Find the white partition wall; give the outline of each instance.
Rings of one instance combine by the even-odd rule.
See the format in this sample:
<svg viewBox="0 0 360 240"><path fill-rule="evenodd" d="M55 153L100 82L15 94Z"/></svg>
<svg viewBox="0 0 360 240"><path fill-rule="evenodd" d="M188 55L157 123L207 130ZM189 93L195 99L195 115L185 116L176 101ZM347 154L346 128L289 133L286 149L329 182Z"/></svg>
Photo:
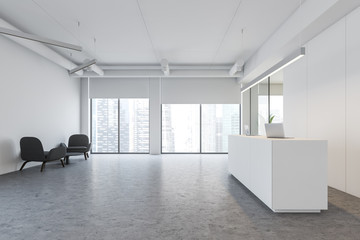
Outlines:
<svg viewBox="0 0 360 240"><path fill-rule="evenodd" d="M307 138L307 94L307 56L305 56L289 66L284 70L284 78L285 80L283 84L284 108L284 127L288 136L293 136Z"/></svg>
<svg viewBox="0 0 360 240"><path fill-rule="evenodd" d="M308 42L306 46L306 55L303 59L284 69L284 119L286 132L296 137L320 138L328 140L328 181L330 186L360 197L360 151L358 137L360 133L360 127L359 123L360 113L359 103L360 99L360 69L359 64L360 44L360 31L358 25L360 21L360 9L357 9Z"/></svg>
<svg viewBox="0 0 360 240"><path fill-rule="evenodd" d="M346 19L346 94L346 170L346 180L347 192L360 197L360 148L359 144L360 128L359 122L360 116L360 109L359 105L360 101L360 69L359 65L360 51L360 30L359 26L360 18L360 11L359 9L348 15Z"/></svg>
<svg viewBox="0 0 360 240"><path fill-rule="evenodd" d="M308 102L308 137L313 138L328 139L328 163L329 185L341 190L345 191L345 100L345 20L343 19L332 26L324 32L308 43Z"/></svg>

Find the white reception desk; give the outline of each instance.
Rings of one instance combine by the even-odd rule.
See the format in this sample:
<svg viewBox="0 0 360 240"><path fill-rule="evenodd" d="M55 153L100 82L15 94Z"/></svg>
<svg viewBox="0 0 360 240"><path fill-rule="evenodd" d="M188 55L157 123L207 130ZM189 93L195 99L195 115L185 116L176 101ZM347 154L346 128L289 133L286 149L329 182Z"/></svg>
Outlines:
<svg viewBox="0 0 360 240"><path fill-rule="evenodd" d="M327 181L327 141L323 140L315 140L291 138L279 139L281 138L268 138L260 136L229 135L229 172L252 192L274 212L320 212L320 210L327 210L328 204Z"/></svg>

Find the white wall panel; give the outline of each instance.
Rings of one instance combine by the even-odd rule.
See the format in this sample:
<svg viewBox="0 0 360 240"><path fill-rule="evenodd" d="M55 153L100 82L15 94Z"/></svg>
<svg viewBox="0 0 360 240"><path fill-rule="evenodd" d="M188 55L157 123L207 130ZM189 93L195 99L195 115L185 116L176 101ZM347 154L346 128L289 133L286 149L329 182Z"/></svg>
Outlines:
<svg viewBox="0 0 360 240"><path fill-rule="evenodd" d="M296 62L290 65L283 70L284 74L283 92L284 100L284 129L287 136L306 138L307 136L307 54Z"/></svg>
<svg viewBox="0 0 360 240"><path fill-rule="evenodd" d="M162 78L162 103L165 104L241 104L240 86L235 79L231 78L219 78L221 79L213 78Z"/></svg>
<svg viewBox="0 0 360 240"><path fill-rule="evenodd" d="M149 98L149 78L132 78L126 79L122 78L116 79L118 78L91 78L90 81L90 88L89 90L90 94L90 98Z"/></svg>
<svg viewBox="0 0 360 240"><path fill-rule="evenodd" d="M308 126L308 137L328 140L328 163L329 185L345 192L345 20L342 19L311 41L308 45Z"/></svg>
<svg viewBox="0 0 360 240"><path fill-rule="evenodd" d="M1 49L0 60L0 107L1 113L0 136L0 174L18 170L23 161L20 160L20 149L19 142L22 136L34 136L39 138L42 142L45 149L49 149L56 146L61 142L67 142L69 135L80 132L80 80L69 78L68 72L64 69L50 62L44 58L29 50L1 36L0 37L0 45ZM28 167L35 164L27 164Z"/></svg>
<svg viewBox="0 0 360 240"><path fill-rule="evenodd" d="M360 101L360 69L359 65L360 47L360 30L359 26L360 18L360 9L358 9L347 16L346 21L347 28L346 29L346 84L347 85L346 90L346 191L351 194L360 197L360 146L359 142L360 130L360 109L359 105Z"/></svg>

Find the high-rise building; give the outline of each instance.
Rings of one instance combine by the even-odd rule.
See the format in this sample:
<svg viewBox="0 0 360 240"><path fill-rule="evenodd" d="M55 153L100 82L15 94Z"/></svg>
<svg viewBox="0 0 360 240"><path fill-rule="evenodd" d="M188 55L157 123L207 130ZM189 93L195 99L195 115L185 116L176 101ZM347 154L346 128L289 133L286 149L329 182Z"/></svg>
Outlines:
<svg viewBox="0 0 360 240"><path fill-rule="evenodd" d="M118 99L93 99L92 102L92 148L93 152L104 152L102 153L111 152L118 152Z"/></svg>
<svg viewBox="0 0 360 240"><path fill-rule="evenodd" d="M149 152L149 103L148 99L120 99L120 109L119 106L119 99L92 99L92 132L93 152L100 152Z"/></svg>
<svg viewBox="0 0 360 240"><path fill-rule="evenodd" d="M163 104L162 107L162 151L165 152L175 152L174 132L174 130L172 124L172 120L171 105L167 104Z"/></svg>

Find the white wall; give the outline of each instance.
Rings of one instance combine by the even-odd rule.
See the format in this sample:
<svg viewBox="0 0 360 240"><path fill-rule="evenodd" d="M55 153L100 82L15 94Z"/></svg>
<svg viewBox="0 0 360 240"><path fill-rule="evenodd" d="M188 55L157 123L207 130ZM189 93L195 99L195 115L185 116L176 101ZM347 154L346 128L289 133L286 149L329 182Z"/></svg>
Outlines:
<svg viewBox="0 0 360 240"><path fill-rule="evenodd" d="M357 9L308 42L306 46L306 55L303 59L284 69L284 119L286 132L293 136L300 137L320 138L328 140L328 182L330 186L360 197L360 161L358 161L360 154L358 137L360 133L360 127L359 123L360 113L358 105L360 101L359 91L360 87L360 72L358 64L358 57L360 53L360 30L358 26L360 19L360 9Z"/></svg>
<svg viewBox="0 0 360 240"><path fill-rule="evenodd" d="M290 65L284 69L284 81L283 85L284 107L284 128L287 136L294 136L302 138L306 138L308 136L307 131L307 119L308 112L307 108L308 104L307 94L307 55L300 59L296 62Z"/></svg>
<svg viewBox="0 0 360 240"><path fill-rule="evenodd" d="M308 66L307 70L308 74L308 137L313 138L320 138L328 140L328 184L333 187L345 191L345 20L343 19L332 26L324 32L308 43Z"/></svg>
<svg viewBox="0 0 360 240"><path fill-rule="evenodd" d="M347 16L346 21L346 100L345 98L346 125L346 191L351 194L360 197L360 143L359 145L360 127L359 123L360 115L360 109L359 105L360 101L360 69L359 65L360 47L360 30L359 26L360 18L360 8Z"/></svg>
<svg viewBox="0 0 360 240"><path fill-rule="evenodd" d="M18 170L21 165L19 142L22 136L37 136L42 142L46 150L58 145L61 142L67 142L69 136L74 133L78 133L80 129L80 84L78 79L70 79L66 70L50 62L44 58L31 51L26 49L6 38L0 36L0 46L1 50L0 59L0 110L1 114L0 135L0 174Z"/></svg>

